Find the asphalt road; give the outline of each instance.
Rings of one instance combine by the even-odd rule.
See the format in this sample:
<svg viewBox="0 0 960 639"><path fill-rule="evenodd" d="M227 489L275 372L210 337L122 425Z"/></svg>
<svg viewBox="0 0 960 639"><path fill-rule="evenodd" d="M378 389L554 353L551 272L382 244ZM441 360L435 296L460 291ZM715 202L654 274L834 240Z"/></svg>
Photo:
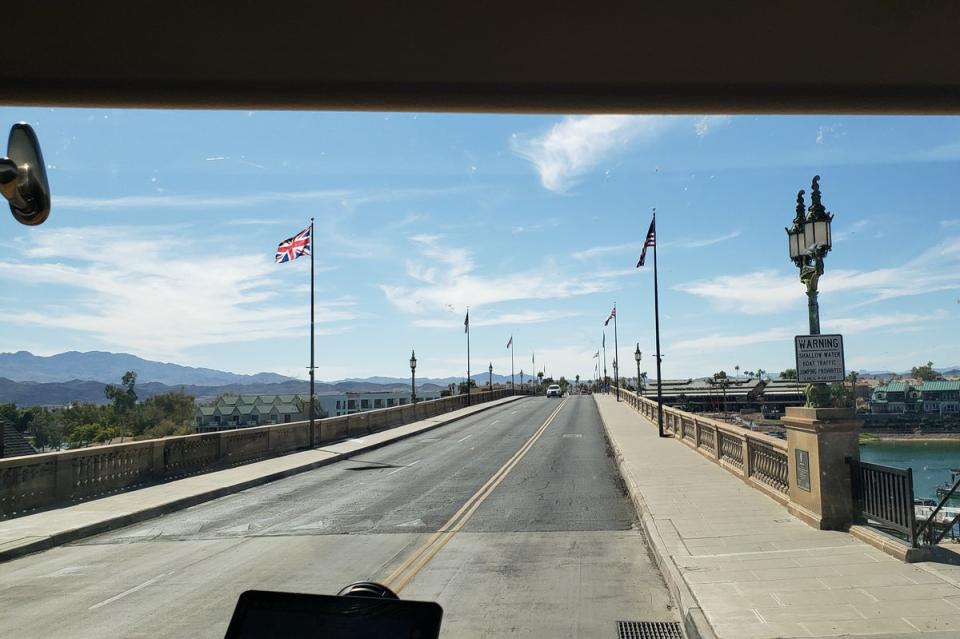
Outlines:
<svg viewBox="0 0 960 639"><path fill-rule="evenodd" d="M435 600L444 607L444 636L615 637L615 620L676 620L661 576L652 563L629 500L624 495L592 397L561 399L532 398L508 404L351 459L119 530L0 565L0 635L15 637L47 637L68 633L72 637L222 637L239 592L252 588L333 594L351 581L370 579L387 583L405 598Z"/></svg>

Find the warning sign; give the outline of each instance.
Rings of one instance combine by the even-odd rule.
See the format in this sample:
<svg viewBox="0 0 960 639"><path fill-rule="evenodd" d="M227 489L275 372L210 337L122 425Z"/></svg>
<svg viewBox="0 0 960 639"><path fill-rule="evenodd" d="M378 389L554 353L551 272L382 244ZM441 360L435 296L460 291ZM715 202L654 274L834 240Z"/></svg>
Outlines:
<svg viewBox="0 0 960 639"><path fill-rule="evenodd" d="M811 335L795 336L796 368L799 382L810 383L844 381L845 371L842 335Z"/></svg>

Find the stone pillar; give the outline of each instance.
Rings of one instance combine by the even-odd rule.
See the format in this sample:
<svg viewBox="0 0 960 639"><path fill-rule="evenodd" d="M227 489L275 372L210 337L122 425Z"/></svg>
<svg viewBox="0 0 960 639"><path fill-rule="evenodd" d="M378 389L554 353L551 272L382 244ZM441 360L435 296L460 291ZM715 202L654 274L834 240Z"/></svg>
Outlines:
<svg viewBox="0 0 960 639"><path fill-rule="evenodd" d="M855 515L852 495L849 465L844 461L848 457L859 460L859 433L864 420L856 417L854 409L838 408L788 407L782 421L786 429L789 473L788 511L813 527L824 530L844 530L854 522Z"/></svg>

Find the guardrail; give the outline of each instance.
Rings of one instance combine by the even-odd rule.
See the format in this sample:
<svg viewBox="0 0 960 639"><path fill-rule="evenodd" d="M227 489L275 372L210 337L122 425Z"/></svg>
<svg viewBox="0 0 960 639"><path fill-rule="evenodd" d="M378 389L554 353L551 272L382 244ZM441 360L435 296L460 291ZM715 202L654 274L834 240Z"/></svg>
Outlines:
<svg viewBox="0 0 960 639"><path fill-rule="evenodd" d="M664 405L663 410L664 430L672 433L676 439L696 450L730 472L783 504L788 503L789 459L786 442L767 435ZM658 408L656 402L621 388L621 398L656 425Z"/></svg>
<svg viewBox="0 0 960 639"><path fill-rule="evenodd" d="M912 469L901 469L848 459L851 471L851 480L854 502L861 516L869 520L874 520L886 527L901 533L906 536L912 547L918 547L918 533L915 514Z"/></svg>
<svg viewBox="0 0 960 639"><path fill-rule="evenodd" d="M335 417L315 420L312 433L309 421L305 421L166 438L0 459L0 517L21 514L40 508L103 496L157 482L210 471L276 456L349 437L356 437L418 421L466 407L466 394ZM486 402L513 395L509 389L471 392L471 404Z"/></svg>

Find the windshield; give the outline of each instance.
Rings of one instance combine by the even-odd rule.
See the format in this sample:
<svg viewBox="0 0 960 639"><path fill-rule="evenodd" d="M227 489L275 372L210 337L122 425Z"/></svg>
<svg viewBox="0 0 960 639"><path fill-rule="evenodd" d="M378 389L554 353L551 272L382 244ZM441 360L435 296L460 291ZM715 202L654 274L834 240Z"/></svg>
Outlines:
<svg viewBox="0 0 960 639"><path fill-rule="evenodd" d="M803 592L893 586L812 567L816 548L852 545L879 562L889 556L845 530L872 522L910 547L923 545L912 523L863 507L850 473L913 471L902 501L933 509L949 492L960 446L960 353L954 334L960 300L959 119L950 117L514 115L2 108L0 122L32 124L42 146L52 197L50 218L34 228L1 216L0 411L4 429L0 466L0 627L8 637L51 637L67 624L81 636L222 636L240 592L252 589L333 594L355 580L379 581L405 598L441 603L444 636L615 636L617 622L679 624L689 610L678 592L694 592L718 636L776 636L772 623L796 624L784 585L750 586L780 571ZM802 420L848 431L844 445L820 446ZM781 564L733 568L777 551Z"/></svg>

